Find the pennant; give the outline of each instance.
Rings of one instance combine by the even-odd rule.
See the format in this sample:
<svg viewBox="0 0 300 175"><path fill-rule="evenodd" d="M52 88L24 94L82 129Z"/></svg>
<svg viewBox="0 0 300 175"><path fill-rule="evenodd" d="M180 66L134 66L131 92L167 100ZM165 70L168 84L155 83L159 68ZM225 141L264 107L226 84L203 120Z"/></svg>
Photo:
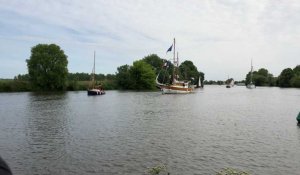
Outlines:
<svg viewBox="0 0 300 175"><path fill-rule="evenodd" d="M172 44L169 49L168 49L166 53L170 51L172 51L173 44Z"/></svg>

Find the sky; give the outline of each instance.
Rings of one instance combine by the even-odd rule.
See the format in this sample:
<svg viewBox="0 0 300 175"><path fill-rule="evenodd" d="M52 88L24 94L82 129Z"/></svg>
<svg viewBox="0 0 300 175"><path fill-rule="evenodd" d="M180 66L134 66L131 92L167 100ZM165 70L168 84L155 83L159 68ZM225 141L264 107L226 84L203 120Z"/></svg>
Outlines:
<svg viewBox="0 0 300 175"><path fill-rule="evenodd" d="M125 64L132 65L133 61L140 59L150 54L156 54L165 59L172 59L172 53L165 53L176 37L176 49L179 53L179 61L191 60L199 70L205 73L205 80L225 80L228 76L238 80L243 80L250 69L252 58L254 69L265 68L276 77L282 70L289 67L293 68L300 63L300 1L296 0L161 0L108 0L54 0L50 1L42 0L0 0L0 78L12 78L17 75L27 73L26 59L30 57L31 48L39 43L48 44L54 43L60 46L68 57L68 68L70 73L80 72L91 73L93 64L93 52L96 51L96 73L113 74L117 71L117 67Z"/></svg>

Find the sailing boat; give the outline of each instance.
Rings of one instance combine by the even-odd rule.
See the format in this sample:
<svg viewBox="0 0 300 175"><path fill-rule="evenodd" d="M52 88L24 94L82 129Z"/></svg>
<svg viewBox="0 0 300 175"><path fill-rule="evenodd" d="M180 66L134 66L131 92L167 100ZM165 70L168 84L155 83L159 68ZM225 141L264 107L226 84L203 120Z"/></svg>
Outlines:
<svg viewBox="0 0 300 175"><path fill-rule="evenodd" d="M226 88L230 88L234 86L234 79L233 78L229 78L229 75L228 78L226 81Z"/></svg>
<svg viewBox="0 0 300 175"><path fill-rule="evenodd" d="M96 86L95 83L95 50L94 53L94 62L91 78L93 80L91 80L89 89L87 91L87 95L104 95L105 93L105 92L101 85Z"/></svg>
<svg viewBox="0 0 300 175"><path fill-rule="evenodd" d="M252 89L256 88L252 81L253 72L252 59L251 60L251 68L250 79L250 83L246 86L248 89Z"/></svg>
<svg viewBox="0 0 300 175"><path fill-rule="evenodd" d="M202 88L201 79L200 75L199 77L198 83L198 87Z"/></svg>
<svg viewBox="0 0 300 175"><path fill-rule="evenodd" d="M190 83L190 81L179 81L177 80L178 76L175 72L175 69L179 70L178 69L178 63L179 65L178 58L178 52L177 54L177 58L175 58L175 39L174 37L174 41L173 46L174 46L173 55L173 62L174 66L173 67L172 78L172 82L171 84L167 84L159 83L158 81L159 73L156 78L156 83L158 87L162 90L163 94L176 94L189 93L193 92L194 88L193 87Z"/></svg>

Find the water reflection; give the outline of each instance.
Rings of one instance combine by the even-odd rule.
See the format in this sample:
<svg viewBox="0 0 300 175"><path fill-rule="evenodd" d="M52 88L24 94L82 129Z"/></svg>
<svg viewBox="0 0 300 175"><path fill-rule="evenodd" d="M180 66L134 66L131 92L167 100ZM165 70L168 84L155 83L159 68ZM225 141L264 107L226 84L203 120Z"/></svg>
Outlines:
<svg viewBox="0 0 300 175"><path fill-rule="evenodd" d="M29 161L31 165L28 165L28 174L32 173L37 174L45 174L49 173L58 168L60 160L63 158L66 153L66 142L67 140L66 135L68 135L68 130L67 126L68 120L66 113L68 112L68 105L67 107L68 95L65 93L30 93L29 98L28 107L25 116L27 120L26 135L28 146L27 153L29 158L33 159Z"/></svg>

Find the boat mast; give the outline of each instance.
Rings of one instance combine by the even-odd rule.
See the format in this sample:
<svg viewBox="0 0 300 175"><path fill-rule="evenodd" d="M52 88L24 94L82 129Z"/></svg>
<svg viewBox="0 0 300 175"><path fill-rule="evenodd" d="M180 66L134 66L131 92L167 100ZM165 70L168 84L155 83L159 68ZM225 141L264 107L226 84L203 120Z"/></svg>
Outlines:
<svg viewBox="0 0 300 175"><path fill-rule="evenodd" d="M177 75L175 75L177 79L179 75L179 68L178 70L179 62L179 56L177 55L179 55L177 51L176 67L177 68L175 74Z"/></svg>
<svg viewBox="0 0 300 175"><path fill-rule="evenodd" d="M95 50L94 53L94 62L92 74L92 85L94 89L95 86Z"/></svg>
<svg viewBox="0 0 300 175"><path fill-rule="evenodd" d="M250 80L250 84L252 84L252 76L253 72L252 59L251 60L251 69Z"/></svg>
<svg viewBox="0 0 300 175"><path fill-rule="evenodd" d="M175 83L175 66L176 62L175 58L176 60L175 55L175 39L174 37L174 42L173 47L174 45L173 54L173 61L174 65L173 70L173 83Z"/></svg>

